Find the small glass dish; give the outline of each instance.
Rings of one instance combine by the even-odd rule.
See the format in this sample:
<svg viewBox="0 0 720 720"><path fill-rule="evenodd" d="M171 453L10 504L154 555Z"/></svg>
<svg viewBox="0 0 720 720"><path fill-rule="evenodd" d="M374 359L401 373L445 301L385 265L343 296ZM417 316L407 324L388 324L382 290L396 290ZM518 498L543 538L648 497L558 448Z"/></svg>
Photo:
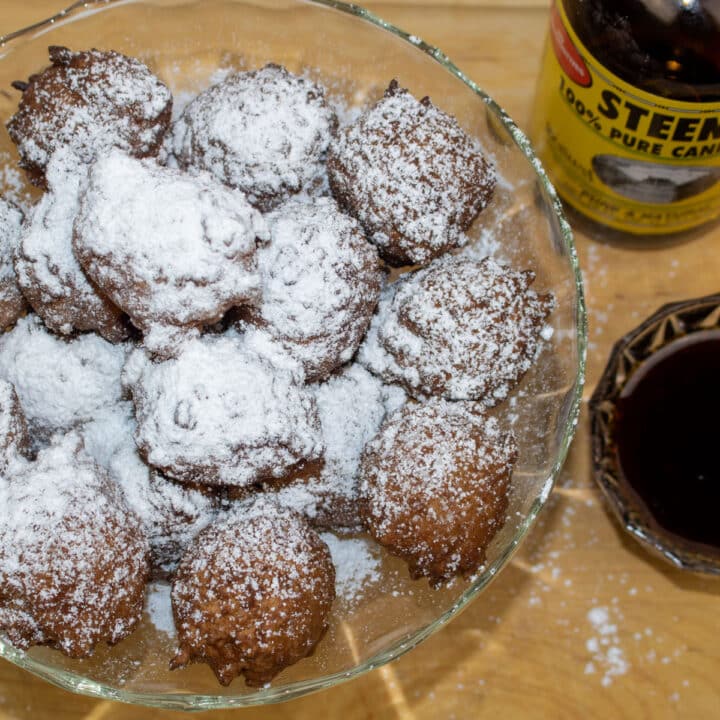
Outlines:
<svg viewBox="0 0 720 720"><path fill-rule="evenodd" d="M584 379L586 336L586 320L581 279L571 232L556 195L526 138L502 109L435 48L395 28L357 6L329 0L113 0L79 3L52 19L0 39L0 191L25 201L37 196L16 169L17 155L3 127L17 107L18 95L9 85L48 65L47 45L111 49L142 58L170 86L179 102L211 84L218 68L249 69L272 61L324 83L333 102L351 112L376 100L393 77L419 97L429 95L439 107L455 116L467 132L478 138L494 159L500 175L496 197L471 230L468 252L480 257L489 254L516 267L534 269L538 291L553 291L557 305L550 319L554 332L538 361L509 400L496 410L501 421L513 426L520 450L507 521L489 548L486 563L476 575L434 590L424 581L411 581L405 564L377 549L380 581L366 586L354 603L336 602L330 629L312 656L283 671L268 688L250 689L240 680L221 688L207 666L196 665L171 673L167 667L174 643L147 618L130 637L113 648L99 647L91 660L71 660L45 647L22 652L0 638L0 655L55 684L86 695L171 709L206 710L279 702L331 686L391 661L435 632L477 597L510 559L548 497L574 436Z"/></svg>
<svg viewBox="0 0 720 720"><path fill-rule="evenodd" d="M627 481L622 470L616 443L617 410L618 402L630 380L653 359L672 350L684 347L691 336L702 333L713 336L720 328L720 294L665 305L615 344L604 372L590 401L590 414L593 474L612 511L624 529L652 553L681 569L699 573L720 575L720 551L713 551L712 547L685 538L668 530L657 521L647 504Z"/></svg>

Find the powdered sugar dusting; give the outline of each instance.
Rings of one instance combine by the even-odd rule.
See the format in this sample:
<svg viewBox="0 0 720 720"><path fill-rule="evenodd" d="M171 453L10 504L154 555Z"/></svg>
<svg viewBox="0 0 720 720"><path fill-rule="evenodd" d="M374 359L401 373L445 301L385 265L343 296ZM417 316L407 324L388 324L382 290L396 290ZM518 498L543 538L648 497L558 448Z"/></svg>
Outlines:
<svg viewBox="0 0 720 720"><path fill-rule="evenodd" d="M174 128L175 154L182 166L209 171L221 181L246 193L251 202L266 211L316 181L323 174L323 161L336 121L334 114L325 101L322 88L273 64L258 70L234 74L205 91L189 104Z"/></svg>
<svg viewBox="0 0 720 720"><path fill-rule="evenodd" d="M140 618L147 568L147 546L137 519L127 508L83 450L79 435L69 434L39 453L37 461L16 466L11 481L0 483L0 597L0 624L15 645L26 648L31 644L50 644L75 657L89 655L98 642L114 643L128 635Z"/></svg>
<svg viewBox="0 0 720 720"><path fill-rule="evenodd" d="M32 209L34 200L30 192L23 173L17 166L14 160L9 153L0 151L0 188L5 200L13 204L27 215Z"/></svg>
<svg viewBox="0 0 720 720"><path fill-rule="evenodd" d="M152 471L139 455L133 438L136 428L132 404L127 401L99 412L94 420L84 425L81 432L87 451L97 463L104 467L122 492L128 507L137 514L142 523L150 545L152 569L156 577L168 577L174 572L182 554L196 535L216 518L220 500L212 494L191 486L184 486L169 480Z"/></svg>
<svg viewBox="0 0 720 720"><path fill-rule="evenodd" d="M114 152L94 164L80 214L77 221L74 246L80 260L92 278L130 317L137 327L145 331L154 325L180 326L215 322L232 306L258 300L260 282L255 259L256 240L267 239L267 227L260 214L247 203L241 193L221 186L206 175L191 176Z"/></svg>
<svg viewBox="0 0 720 720"><path fill-rule="evenodd" d="M14 277L13 259L20 233L22 221L22 213L17 209L0 197L0 282L4 282Z"/></svg>
<svg viewBox="0 0 720 720"><path fill-rule="evenodd" d="M586 643L586 648L592 657L592 662L585 669L586 674L593 674L597 667L602 674L601 684L605 687L611 685L615 677L626 674L630 667L623 650L618 642L618 636L617 625L611 622L608 608L604 606L595 606L588 611L587 618L593 629L597 635L590 637Z"/></svg>
<svg viewBox="0 0 720 720"><path fill-rule="evenodd" d="M29 440L26 421L15 390L12 384L5 381L0 381L0 474L6 474L9 468L15 464L27 453L29 446Z"/></svg>
<svg viewBox="0 0 720 720"><path fill-rule="evenodd" d="M320 199L307 203L288 203L270 217L271 242L259 251L259 267L263 281L261 305L251 316L294 357L302 363L309 381L323 378L336 368L352 358L366 330L379 296L383 276L376 250L367 243L360 227L355 220L341 213L331 199Z"/></svg>
<svg viewBox="0 0 720 720"><path fill-rule="evenodd" d="M148 584L147 593L146 610L151 622L156 630L172 638L176 636L174 620L172 612L171 597L171 588L170 584L162 582Z"/></svg>
<svg viewBox="0 0 720 720"><path fill-rule="evenodd" d="M24 412L31 428L43 434L53 431L72 428L93 418L99 409L117 403L121 396L120 376L126 353L124 346L110 344L96 335L83 335L68 341L58 338L50 333L34 315L20 320L13 330L0 336L0 377L14 384Z"/></svg>
<svg viewBox="0 0 720 720"><path fill-rule="evenodd" d="M19 210L0 197L0 328L3 329L14 322L27 305L18 285L14 265L14 258L17 248L23 216Z"/></svg>
<svg viewBox="0 0 720 720"><path fill-rule="evenodd" d="M360 489L364 520L372 536L391 551L407 560L413 575L426 575L435 581L476 570L483 560L488 543L505 521L510 477L517 457L517 448L513 437L502 430L497 420L480 412L477 404L452 402L435 398L423 404L410 403L388 418L376 436L368 445L363 456Z"/></svg>
<svg viewBox="0 0 720 720"><path fill-rule="evenodd" d="M492 406L505 399L518 380L532 365L540 348L538 340L544 321L554 304L552 295L540 296L528 287L535 277L530 271L518 272L500 266L489 258L479 262L460 256L448 256L434 261L427 268L405 275L384 291L377 313L359 356L360 361L372 371L392 381L401 382L413 394L442 395L449 398L482 400L485 405Z"/></svg>
<svg viewBox="0 0 720 720"><path fill-rule="evenodd" d="M15 265L19 285L35 310L53 331L67 335L76 330L98 330L112 340L121 338L125 333L120 321L121 312L92 287L74 255L72 248L73 224L77 215L85 181L78 169L78 159L68 149L59 149L46 168L48 189L33 210L20 238Z"/></svg>
<svg viewBox="0 0 720 720"><path fill-rule="evenodd" d="M319 475L282 487L274 493L276 503L299 511L319 526L329 526L336 530L343 528L358 529L361 525L357 507L358 497L357 480L361 456L365 446L374 436L386 414L388 401L393 410L403 402L406 394L397 388L389 388L359 365L353 364L341 373L312 388L317 404L325 447L325 465Z"/></svg>
<svg viewBox="0 0 720 720"><path fill-rule="evenodd" d="M68 148L85 164L115 146L139 156L157 154L171 115L172 97L168 88L157 79L142 62L115 52L93 51L74 53L65 48L51 48L52 67L31 79L29 91L25 91L18 111L8 124L8 131L18 148L23 166L31 171L31 179L41 182L42 175L53 154L60 148Z"/></svg>
<svg viewBox="0 0 720 720"><path fill-rule="evenodd" d="M202 660L211 665L221 683L226 684L242 672L250 685L264 684L283 668L308 654L324 633L334 594L334 569L328 548L298 515L282 511L264 497L237 507L227 519L208 528L183 558L173 584L172 599L175 616L178 620L179 650L172 663L177 667L193 660ZM216 617L219 602L226 608L221 618ZM217 643L222 643L223 654L216 651Z"/></svg>
<svg viewBox="0 0 720 720"><path fill-rule="evenodd" d="M354 123L340 131L331 146L328 163L330 183L336 199L359 219L385 259L393 265L425 264L449 249L464 246L468 239L463 233L489 201L495 183L493 167L484 159L479 143L463 132L456 121L426 100L418 101L409 92L392 83L384 97Z"/></svg>
<svg viewBox="0 0 720 720"><path fill-rule="evenodd" d="M390 286L363 353L368 369L353 359L379 297L384 271L357 220L340 212L330 194L324 159L337 118L313 81L272 65L254 73L224 73L198 98L182 97L174 142L184 171L126 155L137 150L154 153L167 103L149 101L140 112L159 121L131 146L53 156L45 227L38 209L38 233L48 235L33 248L46 284L70 304L83 295L63 288L82 281L100 300L108 294L144 334L133 345L111 347L93 334L76 336L86 311L56 312L58 331L74 337L64 343L33 315L0 340L0 375L19 384L15 410L12 385L0 379L0 439L7 439L11 478L44 469L46 484L59 483L72 495L77 472L94 504L88 516L73 516L73 543L127 541L121 552L136 546L115 527L115 515L96 523L106 504L122 509L123 529L138 534L155 579L177 576L173 593L165 584L150 585L146 611L159 633L179 638L174 666L205 660L224 683L243 673L251 686L267 682L283 667L307 655L326 629L335 586L345 609L381 592L440 606L426 592L383 566L389 560L371 540L325 533L320 540L308 523L340 533L362 529L364 501L395 518L372 526L380 542L434 582L477 568L486 545L505 519L507 482L516 456L512 438L475 405L422 397L444 371L459 374L452 391L466 393L477 368L456 361L487 355L471 343L462 317L474 300L463 273L478 273L466 257L460 281L417 273ZM396 89L389 94L378 132L408 134L408 144L389 142L379 154L406 175L392 178L367 204L344 209L381 214L380 203L408 229L384 225L372 233L388 262L398 265L394 244L423 261L468 242L463 231L493 194L494 172L456 122L426 101ZM51 636L26 600L7 602L0 577L0 618L24 627L18 643L48 642L74 654L78 646ZM126 106L135 91L121 80L90 90L71 75L65 83L95 106ZM133 597L131 619L116 619L110 640L120 638L134 625L144 576L135 584L116 556L117 579ZM20 400L28 409L38 462L22 448ZM119 654L120 683L146 661ZM480 230L480 246L499 252L494 227ZM245 201L244 190L261 210L274 209L265 219ZM355 107L347 120L361 126L364 113ZM363 456L367 457L362 499L358 488ZM99 626L90 622L80 631L86 640ZM85 573L95 558L87 551L79 574ZM65 577L75 572L57 552ZM74 106L70 124L88 111ZM59 49L58 61L68 61L76 55ZM175 632L172 600L180 620Z"/></svg>
<svg viewBox="0 0 720 720"><path fill-rule="evenodd" d="M339 538L330 533L323 533L320 537L329 547L335 567L335 586L338 597L343 599L348 605L352 605L362 599L367 589L380 581L380 559L367 540L360 538Z"/></svg>
<svg viewBox="0 0 720 720"><path fill-rule="evenodd" d="M323 450L316 404L310 393L298 384L298 373L278 365L234 335L189 340L182 346L176 359L153 363L142 349L133 353L125 369L124 379L133 396L138 422L136 440L151 465L180 480L226 485L245 486L261 479L279 478L299 462L320 458Z"/></svg>
<svg viewBox="0 0 720 720"><path fill-rule="evenodd" d="M48 170L49 191L41 199L31 216L27 227L20 241L20 253L17 261L19 278L24 287L38 284L50 295L66 297L76 292L81 295L91 295L92 291L72 252L72 228L79 206L79 198L81 190L81 175L73 170L77 162L69 152L62 150L55 157ZM70 332L73 327L67 327L66 332Z"/></svg>
<svg viewBox="0 0 720 720"><path fill-rule="evenodd" d="M359 365L353 364L340 374L331 378L326 382L314 387L314 393L318 404L326 447L326 466L336 478L354 479L357 474L360 458L365 445L375 434L386 413L386 398L389 392L393 399L393 410L398 406L394 390L387 391L384 385Z"/></svg>

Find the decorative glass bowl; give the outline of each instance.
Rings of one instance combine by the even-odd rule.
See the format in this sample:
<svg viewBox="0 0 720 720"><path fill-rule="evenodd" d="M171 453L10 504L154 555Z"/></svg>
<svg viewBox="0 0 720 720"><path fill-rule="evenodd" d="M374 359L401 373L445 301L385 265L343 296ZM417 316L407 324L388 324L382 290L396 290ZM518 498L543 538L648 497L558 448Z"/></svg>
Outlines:
<svg viewBox="0 0 720 720"><path fill-rule="evenodd" d="M590 401L593 471L594 477L621 526L653 554L682 569L700 573L720 575L720 552L666 530L656 520L647 505L624 478L615 444L614 433L617 403L630 378L661 351L667 352L672 344L681 347L685 340L697 333L717 333L720 329L720 294L665 305L615 344L604 372Z"/></svg>
<svg viewBox="0 0 720 720"><path fill-rule="evenodd" d="M419 97L429 95L439 107L455 116L467 132L477 137L495 160L500 175L496 196L470 232L470 252L479 257L489 254L518 268L531 268L537 273L536 289L553 292L558 304L550 319L555 331L539 359L510 399L496 410L500 419L513 427L520 449L507 522L491 544L484 567L474 576L435 590L424 581L410 581L405 564L377 549L381 577L352 602L336 601L329 631L313 655L281 673L269 688L248 689L241 679L222 689L205 664L171 672L167 669L174 643L146 618L133 635L113 648L99 647L91 660L70 660L54 650L39 647L23 653L0 639L0 655L59 686L88 695L165 708L203 710L277 702L334 685L391 661L435 632L474 599L507 563L547 499L574 434L584 378L586 323L581 281L572 235L555 193L528 142L505 112L438 50L393 27L358 7L328 0L121 0L79 3L58 16L0 39L0 193L34 195L16 169L16 154L3 126L16 109L19 96L9 85L48 65L47 45L118 50L146 61L182 101L210 84L218 68L252 68L273 61L324 83L332 100L350 112L377 99L393 77Z"/></svg>

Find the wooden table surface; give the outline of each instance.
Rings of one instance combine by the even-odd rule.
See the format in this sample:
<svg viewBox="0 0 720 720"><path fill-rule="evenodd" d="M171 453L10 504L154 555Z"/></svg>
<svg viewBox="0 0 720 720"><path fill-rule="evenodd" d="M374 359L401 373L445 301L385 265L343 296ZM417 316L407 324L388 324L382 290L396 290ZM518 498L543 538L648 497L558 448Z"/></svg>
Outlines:
<svg viewBox="0 0 720 720"><path fill-rule="evenodd" d="M213 714L217 718L309 719L341 717L345 720L487 718L619 719L720 718L720 582L687 575L651 558L615 526L590 480L587 416L583 413L572 452L560 481L536 527L512 563L465 613L413 652L394 663L334 689L279 706ZM546 0L377 0L369 6L395 24L442 48L460 67L500 101L521 126L527 126L547 17ZM632 249L602 245L578 234L577 241L585 277L590 319L590 342L586 399L590 396L613 341L665 302L720 291L720 228L673 248ZM0 720L111 720L180 718L179 713L148 710L74 696L51 686L0 660ZM62 0L0 0L0 35L60 9ZM501 31L476 42L488 16Z"/></svg>

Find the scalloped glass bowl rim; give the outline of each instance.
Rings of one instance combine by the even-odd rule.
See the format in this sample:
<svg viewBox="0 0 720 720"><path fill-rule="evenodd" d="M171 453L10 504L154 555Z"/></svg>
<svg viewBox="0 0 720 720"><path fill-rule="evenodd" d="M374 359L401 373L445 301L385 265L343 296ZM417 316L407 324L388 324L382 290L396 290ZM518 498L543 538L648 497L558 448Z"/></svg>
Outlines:
<svg viewBox="0 0 720 720"><path fill-rule="evenodd" d="M120 690L67 671L51 668L0 640L0 656L59 687L87 696L167 709L202 711L282 702L308 693L325 689L379 667L397 658L412 649L442 627L469 604L508 562L534 522L551 491L565 460L577 426L585 378L587 339L587 322L582 279L571 228L565 217L559 198L526 136L499 105L468 77L439 49L385 21L362 7L333 0L298 0L306 4L324 6L356 17L396 36L432 58L471 89L499 119L530 163L548 196L559 225L575 278L578 361L574 393L557 460L540 493L512 541L504 551L459 598L453 606L427 626L408 638L397 642L368 660L349 670L295 683L282 687L269 687L250 694L234 696L220 696L176 693L152 694ZM51 17L0 37L0 61L4 58L8 49L18 40L46 30L61 21L81 18L84 13L100 6L139 4L143 0L90 0L75 3Z"/></svg>

